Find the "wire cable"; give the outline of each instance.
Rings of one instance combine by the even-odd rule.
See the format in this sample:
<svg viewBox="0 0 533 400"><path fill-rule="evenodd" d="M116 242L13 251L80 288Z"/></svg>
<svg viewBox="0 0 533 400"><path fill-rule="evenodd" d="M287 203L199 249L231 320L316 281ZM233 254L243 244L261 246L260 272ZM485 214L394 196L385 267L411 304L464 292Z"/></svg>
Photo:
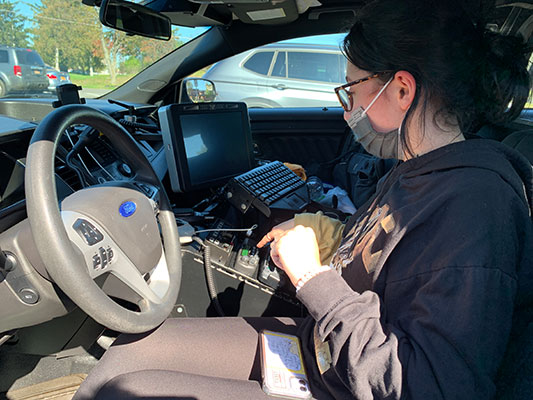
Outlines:
<svg viewBox="0 0 533 400"><path fill-rule="evenodd" d="M94 161L97 165L104 173L108 175L108 176L112 181L116 179L101 165L101 164L87 147L85 149L86 151Z"/></svg>
<svg viewBox="0 0 533 400"><path fill-rule="evenodd" d="M198 230L193 233L196 234L206 232L226 231L227 232L247 232L252 231L258 227L258 226L256 223L249 228L218 228L208 229Z"/></svg>
<svg viewBox="0 0 533 400"><path fill-rule="evenodd" d="M73 170L78 176L80 180L83 187L89 186L84 178L82 173L78 167L72 163L72 158L75 153L71 150L67 155L65 159L67 166ZM76 153L82 165L91 177L93 177L83 160L80 154ZM74 147L74 143L72 139L68 130L68 128L65 133L73 149Z"/></svg>
<svg viewBox="0 0 533 400"><path fill-rule="evenodd" d="M203 249L203 254L204 268L208 293L212 303L218 315L222 317L226 315L225 314L221 305L218 298L218 290L217 290L211 265L210 254L210 247L206 245L199 237L193 236L192 239L199 244Z"/></svg>

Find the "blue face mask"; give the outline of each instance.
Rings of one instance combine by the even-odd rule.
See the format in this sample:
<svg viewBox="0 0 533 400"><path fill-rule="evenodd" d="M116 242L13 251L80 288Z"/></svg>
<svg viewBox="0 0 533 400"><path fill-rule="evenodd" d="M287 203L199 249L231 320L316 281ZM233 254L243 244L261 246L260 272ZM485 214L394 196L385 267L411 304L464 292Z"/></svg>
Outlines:
<svg viewBox="0 0 533 400"><path fill-rule="evenodd" d="M364 148L367 152L377 157L385 159L399 159L399 128L388 132L382 133L378 132L373 128L367 115L368 111L394 78L391 77L370 103L366 110L360 107L352 111L347 122L351 129L355 138Z"/></svg>

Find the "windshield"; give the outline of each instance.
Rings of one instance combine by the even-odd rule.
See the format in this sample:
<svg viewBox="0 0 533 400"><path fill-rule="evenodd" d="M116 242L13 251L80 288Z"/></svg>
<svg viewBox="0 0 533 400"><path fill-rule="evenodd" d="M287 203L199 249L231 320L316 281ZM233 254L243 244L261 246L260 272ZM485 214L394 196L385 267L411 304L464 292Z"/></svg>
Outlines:
<svg viewBox="0 0 533 400"><path fill-rule="evenodd" d="M207 28L173 28L173 37L168 42L136 36L128 36L123 32L104 28L99 21L98 16L99 8L83 5L81 0L40 0L20 1L0 0L0 97L56 97L56 87L61 84L70 82L82 86L81 97L90 98L99 97L126 82L139 72L175 49L205 32Z"/></svg>

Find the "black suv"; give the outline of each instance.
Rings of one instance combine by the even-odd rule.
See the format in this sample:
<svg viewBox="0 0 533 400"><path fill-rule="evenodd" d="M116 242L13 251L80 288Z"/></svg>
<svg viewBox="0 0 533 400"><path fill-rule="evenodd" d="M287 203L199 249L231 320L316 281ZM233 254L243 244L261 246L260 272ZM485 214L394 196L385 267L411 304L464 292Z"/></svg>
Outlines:
<svg viewBox="0 0 533 400"><path fill-rule="evenodd" d="M46 75L46 70L44 62L38 53L31 49L0 46L0 97L3 97L9 93L36 92L46 90L48 86L48 79Z"/></svg>

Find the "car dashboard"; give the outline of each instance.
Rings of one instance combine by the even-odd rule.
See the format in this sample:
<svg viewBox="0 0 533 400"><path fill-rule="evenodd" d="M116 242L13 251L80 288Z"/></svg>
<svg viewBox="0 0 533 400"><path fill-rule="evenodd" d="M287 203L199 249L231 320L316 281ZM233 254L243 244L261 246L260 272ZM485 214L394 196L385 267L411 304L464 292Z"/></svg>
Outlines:
<svg viewBox="0 0 533 400"><path fill-rule="evenodd" d="M104 112L120 123L133 137L166 189L172 204L182 242L183 277L179 298L171 316L260 315L279 315L302 316L305 310L294 297L294 290L284 275L278 271L270 260L268 249L257 249L256 244L272 226L289 218L303 207L286 207L268 216L251 206L249 212L243 213L228 200L226 187L211 187L187 193L173 193L170 188L167 163L156 107L151 105L127 104L98 100L88 100L86 104ZM6 332L23 327L36 325L66 315L77 306L58 288L50 277L35 248L25 209L23 172L26 153L33 133L44 116L53 110L51 103L41 100L5 100L0 103L0 145L2 161L11 172L4 182L0 207L0 247L8 260L0 271L0 301L7 306L0 311L0 332ZM153 198L157 196L153 189L137 181L133 171L103 134L86 125L74 125L65 130L58 143L55 161L56 185L59 202L70 194L89 186L116 184L132 187ZM213 309L213 292L205 282L206 268L213 274L221 307ZM81 137L89 140L71 158L67 157ZM129 296L123 294L120 301ZM133 300L130 306L135 309Z"/></svg>

